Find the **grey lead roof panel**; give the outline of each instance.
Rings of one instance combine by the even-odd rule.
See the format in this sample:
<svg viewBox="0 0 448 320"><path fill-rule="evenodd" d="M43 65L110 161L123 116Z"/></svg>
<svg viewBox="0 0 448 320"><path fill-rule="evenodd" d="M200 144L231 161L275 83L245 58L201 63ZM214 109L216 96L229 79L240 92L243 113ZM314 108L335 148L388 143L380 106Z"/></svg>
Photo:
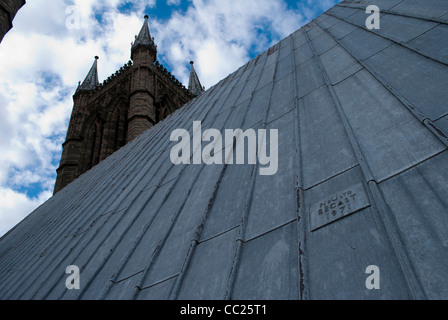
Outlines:
<svg viewBox="0 0 448 320"><path fill-rule="evenodd" d="M448 263L447 177L448 111L448 68L446 58L447 0L367 1L344 1L264 52L78 178L33 212L0 240L0 299L405 299L448 299L448 281L445 270ZM259 175L260 164L172 165L170 133L181 127L192 133L193 121L202 121L202 129L278 129L278 171L273 175ZM381 10L381 30L368 30L364 24L367 4L378 4ZM376 264L381 272L381 290L366 289L366 267ZM79 266L81 274L80 290L68 290L65 285L68 265Z"/></svg>

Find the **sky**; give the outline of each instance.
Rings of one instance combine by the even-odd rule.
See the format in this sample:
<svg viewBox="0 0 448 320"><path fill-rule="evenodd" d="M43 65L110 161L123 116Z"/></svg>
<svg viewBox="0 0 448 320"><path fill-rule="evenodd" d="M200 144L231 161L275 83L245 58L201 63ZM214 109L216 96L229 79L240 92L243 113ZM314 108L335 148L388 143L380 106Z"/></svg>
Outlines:
<svg viewBox="0 0 448 320"><path fill-rule="evenodd" d="M189 76L189 61L195 61L195 68L201 82L207 89L276 43L336 4L339 0L96 0L30 0L18 12L13 22L13 28L5 36L0 45L0 237L52 196L58 166L73 104L72 98L79 81L83 81L97 54L100 83L129 61L131 43L142 27L144 14L149 15L150 32L158 47L158 61L187 87Z"/></svg>

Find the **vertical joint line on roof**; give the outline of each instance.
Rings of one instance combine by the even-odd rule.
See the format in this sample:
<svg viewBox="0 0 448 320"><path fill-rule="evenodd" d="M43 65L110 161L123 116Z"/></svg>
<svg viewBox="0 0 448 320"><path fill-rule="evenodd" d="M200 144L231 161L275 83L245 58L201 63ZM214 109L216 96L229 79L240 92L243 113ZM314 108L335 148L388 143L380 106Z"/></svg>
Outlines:
<svg viewBox="0 0 448 320"><path fill-rule="evenodd" d="M296 151L296 167L295 178L296 182L297 220L297 243L299 251L298 256L297 265L299 272L298 276L299 300L305 300L309 299L308 271L306 238L307 228L307 219L305 205L302 168L303 168L303 163L301 145L302 147L300 129L301 128L300 121L301 117L300 115L303 110L303 100L299 99L297 74L296 70L297 66L296 60L296 56L294 52L294 37L290 36L292 54L291 54L294 73L294 93L295 101L294 118L295 118L294 125L294 136ZM307 32L304 29L303 32Z"/></svg>
<svg viewBox="0 0 448 320"><path fill-rule="evenodd" d="M217 193L219 186L224 174L227 167L225 164L220 174L220 177L218 181L215 185L215 188L213 194L209 200L208 206L202 218L200 223L195 232L193 238L190 243L192 243L183 264L181 271L176 279L170 294L170 299L177 299L180 292L183 281L185 276L185 272L189 265L193 256L195 250L197 246L202 230L204 226L207 215L213 204L214 199ZM240 98L244 88L249 81L250 75L244 81L244 85L238 95L235 101L236 101ZM202 166L197 175L195 181L196 181L205 166ZM236 87L236 86L239 81L235 81L232 87L232 92ZM225 98L225 102L227 101L230 95L229 93ZM229 113L225 122L229 120L231 113ZM250 72L252 73L254 69ZM225 104L223 102L223 107ZM244 118L242 121L244 121L245 117ZM247 115L247 109L246 112ZM138 292L135 293L138 294Z"/></svg>
<svg viewBox="0 0 448 320"><path fill-rule="evenodd" d="M413 299L421 300L426 298L426 296L416 272L414 265L411 259L409 259L409 254L399 231L397 222L389 207L385 201L381 191L377 183L373 181L369 181L368 184L369 188L368 189L372 196L375 202L375 206L380 214L384 227L393 247L409 288L410 293Z"/></svg>
<svg viewBox="0 0 448 320"><path fill-rule="evenodd" d="M226 288L224 298L224 300L230 300L232 297L233 290L237 272L235 271L239 268L241 257L241 252L243 245L243 240L241 239L236 239L236 246L234 254L234 256L231 268L228 275L226 283Z"/></svg>
<svg viewBox="0 0 448 320"><path fill-rule="evenodd" d="M177 277L174 281L174 284L170 294L169 300L175 300L177 299L181 289L181 286L183 282L185 276L185 272L188 268L191 263L192 258L198 245L197 239L193 239L195 240L192 240L188 251L181 269Z"/></svg>
<svg viewBox="0 0 448 320"><path fill-rule="evenodd" d="M321 69L337 108L339 114L343 121L344 126L361 168L364 175L375 205L385 227L388 236L393 246L396 255L407 281L410 293L414 298L421 299L425 297L424 293L406 249L405 245L401 239L397 225L393 218L393 216L387 206L375 180L373 178L370 168L363 158L360 147L354 136L353 130L349 124L341 105L333 88L329 81L327 74L314 48L308 35L305 30L306 37L312 49L314 55ZM321 28L340 44L326 29L316 22L319 27ZM354 57L358 62L359 60Z"/></svg>
<svg viewBox="0 0 448 320"><path fill-rule="evenodd" d="M209 199L207 207L204 212L200 223L197 227L193 236L191 243L190 249L188 252L181 270L177 278L173 289L170 295L170 299L176 300L180 291L181 283L182 285L185 275L185 270L189 267L196 248L199 243L200 238L202 234L206 220L211 210L219 188L226 170L227 168L227 164L225 164L222 169L219 176L218 180L215 184L213 194Z"/></svg>
<svg viewBox="0 0 448 320"><path fill-rule="evenodd" d="M128 148L127 153L123 156L127 156L130 155L134 158L143 157L147 154L144 153L137 153L132 154L132 150L136 149L134 148L135 149ZM138 138L131 144L135 146L142 144L146 144L148 143L148 139ZM79 240L74 243L73 249L77 250L77 253L75 253L76 257L80 256L82 250L78 249L81 244ZM89 180L94 182L87 185L92 188L96 186L98 180ZM83 220L87 221L90 217L87 215L77 215ZM103 174L102 173L102 171L97 169L98 170L94 170L94 172L95 176L94 177ZM98 202L96 207L99 207L103 203L109 199L111 197L109 197L102 199L105 201L100 201L100 203L99 204ZM102 267L103 267L104 263L100 264L98 268L96 269L95 273L99 272ZM125 180L130 176L128 175L122 175L120 176L121 180ZM20 282L16 282L18 288L23 281L18 281ZM118 160L114 162L111 164L114 166L118 164ZM116 189L122 184L120 183L116 183ZM72 203L68 202L67 202L65 206L66 208ZM67 228L73 224L68 224L66 223ZM130 161L133 163L138 163L138 161ZM53 237L53 238L57 236L57 234L55 234L51 236ZM42 232L43 237L47 233ZM54 267L56 267L63 261L61 261ZM156 135L160 133L159 131L156 131ZM102 180L103 184L107 182L106 181ZM81 193L78 193L78 196L81 197ZM65 233L65 229L62 229L63 233ZM62 249L57 252L60 252L65 248L62 248ZM105 241L105 238L103 238L103 241L101 241L102 244L104 240ZM115 246L119 244L116 241ZM170 124L174 125L173 126L175 125L174 122ZM109 232L109 234L104 237L106 237L111 234ZM109 194L114 194L114 191ZM95 212L95 209L90 211ZM116 227L116 223L113 227L114 228ZM73 201L75 201L75 199L73 196ZM60 255L65 257L67 255ZM82 295L85 291L84 291L80 294ZM109 254L107 258L111 257L110 256ZM89 194L88 190L87 192L86 190L87 194ZM86 200L84 203L88 203ZM38 242L34 242L35 245ZM90 284L90 280L88 284L89 285ZM48 295L48 292L45 294ZM161 131L162 133L165 131ZM97 247L95 251L98 249ZM41 268L43 268L42 265ZM48 237L47 240L48 242Z"/></svg>
<svg viewBox="0 0 448 320"><path fill-rule="evenodd" d="M232 263L227 280L225 294L225 299L228 300L232 299L234 284L236 280L237 269L241 258L241 252L245 237L247 222L250 210L254 192L256 176L256 172L258 169L259 164L257 163L256 165L252 166L252 170L250 178L250 184L246 193L246 199L245 203L241 217L240 224L241 228L239 230L240 233L239 238L236 239L236 245L234 259ZM275 76L279 59L280 54L278 52L275 63L274 74L271 84L268 106L267 106L265 114L262 120L261 119L262 123L266 124L270 108L272 96L275 80ZM265 68L268 60L267 55L264 62L263 69ZM255 88L257 88L260 82L261 74L258 79ZM254 95L250 96L249 107L251 103ZM246 111L246 117L248 111Z"/></svg>
<svg viewBox="0 0 448 320"><path fill-rule="evenodd" d="M162 238L159 242L158 246L153 250L151 257L147 265L144 270L142 275L140 279L140 285L137 286L134 292L133 297L135 299L141 291L138 288L143 286L143 282L145 278L147 273L151 268L157 258L159 253L171 231L173 226L177 220L177 219L185 204L186 200L185 198L179 210L176 214L168 231ZM133 246L122 260L119 267L118 272L116 272L114 277L118 275L127 263L127 260L134 251L142 238L140 235L144 235L151 225L155 218L155 215L143 228ZM104 297L109 291L111 287L110 282L107 287L103 289L102 297ZM179 179L183 173L186 167L185 165L176 177L171 180ZM165 196L165 200L170 195L175 185L172 185L169 189ZM173 163L159 182L161 182L164 180L168 173L174 166ZM198 106L202 106L208 100L203 97L201 103L197 103ZM192 111L192 113L189 119L191 119L197 110L199 112L202 108L196 107L197 109ZM156 211L158 213L164 202L163 200ZM192 183L193 186L199 174L199 172ZM150 199L145 202L145 206L155 193L153 192ZM211 109L210 107L207 111L205 116L207 116ZM136 221L134 219L129 226L130 226Z"/></svg>
<svg viewBox="0 0 448 320"><path fill-rule="evenodd" d="M304 31L307 41L313 53L313 55L321 71L327 87L332 97L332 98L342 122L355 154L364 174L366 181L374 180L372 173L370 168L365 160L360 147L355 137L353 130L350 125L332 85L323 65L307 33L305 27ZM319 24L317 25L321 28Z"/></svg>
<svg viewBox="0 0 448 320"><path fill-rule="evenodd" d="M429 118L424 115L416 108L403 96L392 86L377 73L367 62L357 58L353 52L352 52L342 44L340 40L336 38L333 34L323 27L322 27L320 23L316 21L316 24L320 27L342 48L354 59L367 71L385 88L420 122L429 130L443 143L448 147L448 138Z"/></svg>
<svg viewBox="0 0 448 320"><path fill-rule="evenodd" d="M429 119L425 119L423 122L424 125L440 140L447 146L448 146L448 136L433 122Z"/></svg>

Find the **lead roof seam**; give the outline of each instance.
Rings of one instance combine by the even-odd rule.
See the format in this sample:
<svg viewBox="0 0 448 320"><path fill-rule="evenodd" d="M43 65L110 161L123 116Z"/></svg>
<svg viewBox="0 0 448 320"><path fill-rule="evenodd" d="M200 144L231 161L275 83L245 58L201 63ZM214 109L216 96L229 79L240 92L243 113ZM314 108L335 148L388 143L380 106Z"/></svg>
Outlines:
<svg viewBox="0 0 448 320"><path fill-rule="evenodd" d="M293 103L294 107L291 108L275 118L267 122L266 121L266 125L268 125L282 118L288 114L294 111L296 107L295 106L296 103L295 102ZM284 104L288 104L295 100L293 99Z"/></svg>
<svg viewBox="0 0 448 320"><path fill-rule="evenodd" d="M297 222L297 217L296 217L280 224L259 234L257 234L250 238L243 240L241 240L243 245L248 243L252 241L262 237L268 234L284 227L288 225L294 223L292 222Z"/></svg>
<svg viewBox="0 0 448 320"><path fill-rule="evenodd" d="M410 259L408 251L401 236L396 219L388 205L384 199L384 197L377 183L373 181L369 181L368 184L369 188L368 189L371 194L375 202L375 206L382 220L384 228L391 242L405 279L408 286L409 294L415 299L426 299L424 291L415 269L412 259Z"/></svg>
<svg viewBox="0 0 448 320"><path fill-rule="evenodd" d="M363 71L364 69L362 66L360 69L348 75L341 79L334 82L329 83L333 86L336 86L342 82L355 75ZM359 64L359 62L357 59L356 62L357 63Z"/></svg>
<svg viewBox="0 0 448 320"><path fill-rule="evenodd" d="M114 283L112 284L116 284L129 279L143 272L145 270L143 269L141 270L136 272L130 275L116 281L110 280L108 280Z"/></svg>
<svg viewBox="0 0 448 320"><path fill-rule="evenodd" d="M243 240L237 239L236 241L234 254L233 257L232 264L226 279L226 283L224 292L224 296L223 300L230 300L232 295L235 282L237 273L236 269L237 270L238 270L240 265L242 246L243 246L242 241Z"/></svg>
<svg viewBox="0 0 448 320"><path fill-rule="evenodd" d="M299 300L307 300L309 297L308 273L307 252L306 240L307 228L307 218L306 216L303 187L304 182L303 173L302 138L300 132L301 124L301 119L300 115L303 111L303 99L299 97L297 73L297 67L295 50L299 50L301 46L295 48L294 41L295 37L291 36L290 38L292 54L291 57L291 61L295 72L293 77L294 83L294 98L295 102L294 115L294 138L296 149L295 155L296 159L295 176L295 182L297 202L297 215L296 213L297 223L296 227L297 233L297 244L299 249L297 254L298 282L299 289L298 296ZM302 33L305 32L303 27ZM306 40L305 44L309 45ZM313 54L310 58L313 58Z"/></svg>
<svg viewBox="0 0 448 320"><path fill-rule="evenodd" d="M387 90L421 123L443 143L448 147L448 140L438 135L429 127L428 122L435 127L438 128L434 123L417 108L412 105L409 101L391 85L385 80L364 60L359 59L347 48L328 30L323 28L339 45L342 48L354 59L367 71ZM319 23L317 24L322 28Z"/></svg>
<svg viewBox="0 0 448 320"><path fill-rule="evenodd" d="M312 54L311 56L297 65L296 68L300 68L303 65L307 63L309 63L309 61L313 59L313 58ZM294 48L294 52L295 50L299 50L302 46L307 45L307 43L305 43L301 45L295 49Z"/></svg>
<svg viewBox="0 0 448 320"><path fill-rule="evenodd" d="M198 245L199 245L214 239L231 231L239 227L239 223L238 225L234 225L234 226L229 228L224 231L220 232L202 240L198 240Z"/></svg>
<svg viewBox="0 0 448 320"><path fill-rule="evenodd" d="M297 205L297 223L296 227L297 233L297 239L298 251L297 258L298 278L299 284L298 282L299 291L298 298L301 300L308 300L310 296L309 275L309 266L307 256L308 251L306 242L308 230L308 220L306 208L306 205L303 188L299 187L296 189Z"/></svg>
<svg viewBox="0 0 448 320"><path fill-rule="evenodd" d="M428 119L425 119L423 122L424 125L437 137L447 146L448 146L448 137L445 130L440 129L435 123Z"/></svg>
<svg viewBox="0 0 448 320"><path fill-rule="evenodd" d="M123 215L112 228L109 233L109 234L104 237L103 242L109 237L110 232L114 232L113 231L119 222L125 216ZM85 291L89 286L90 284L90 280L85 287L85 289L79 294L81 298ZM126 234L126 233L127 232L123 233L118 242L116 242L116 246L114 247L118 246L121 240ZM102 270L103 264L96 269L95 274L96 274ZM141 156L145 157L150 151L148 151L143 153L143 155L140 154L139 152L140 156ZM107 259L105 259L104 263L111 256L113 252L109 252ZM166 130L162 130L159 132L163 135L165 135L166 134ZM142 138L141 138L144 143L146 144L150 143L147 141ZM146 172L150 171L152 167L152 165L148 168ZM174 126L176 122L170 124L170 125ZM138 219L138 214L134 217ZM95 253L97 249L98 250L99 246L95 249ZM157 142L161 141L158 138ZM132 191L131 190L128 194L132 193ZM142 179L145 178L143 174ZM181 122L181 119L177 120ZM78 253L82 255L82 252ZM164 177L163 175L162 179L162 181ZM86 266L89 263L87 262Z"/></svg>
<svg viewBox="0 0 448 320"><path fill-rule="evenodd" d="M180 274L178 273L177 273L170 276L158 281L154 283L141 288L139 289L142 291L158 285L171 279L176 277Z"/></svg>
<svg viewBox="0 0 448 320"><path fill-rule="evenodd" d="M134 289L133 299L137 298L139 293L141 290L140 288L144 287L143 283L146 278L146 276L154 262L154 258L156 261L161 250L161 249L153 253L151 257L150 261L144 271L140 279L140 281L135 290ZM157 247L162 248L167 239L170 234L173 227L183 209L188 197L183 200L181 207L175 215L175 219L168 230L165 235L161 240L162 244ZM204 166L202 166L199 171L194 180L189 192L192 190L195 183L201 173ZM236 86L236 84L240 82L236 80L233 84L231 92ZM229 96L230 95L226 95L224 102L221 106L221 109L225 104L225 100L226 102ZM216 99L212 105L215 105L219 99ZM219 93L222 95L225 90ZM207 112L207 113L211 111L211 107ZM185 165L182 172L186 167ZM207 115L203 117L206 118ZM177 283L177 278L176 281Z"/></svg>
<svg viewBox="0 0 448 320"><path fill-rule="evenodd" d="M105 235L101 241L99 241L99 245L93 250L87 259L87 263L86 261L81 267L81 270L84 270L88 265L91 259L96 253L109 237L110 234L121 221L124 215L122 215L115 223L109 233ZM43 299L47 298L49 293L54 289L58 282L55 282L48 292L46 294ZM89 278L88 285L83 287L83 291L82 291L78 294L82 295L89 287L89 285L91 280ZM63 291L58 297L58 299L63 299L61 298L69 292ZM102 225L105 225L109 220L112 216L110 214ZM77 255L77 259L82 256L83 252L82 249ZM96 235L101 230L102 226L99 226L95 234ZM112 254L113 250L109 250L108 254ZM98 268L94 273L95 276L98 271ZM78 243L82 242L80 240Z"/></svg>
<svg viewBox="0 0 448 320"><path fill-rule="evenodd" d="M139 290L134 292L134 299L136 298L141 290L144 290L141 288L145 288L141 285L138 285L137 287L138 289ZM170 228L166 234L165 240L168 238L171 232L171 230L174 225L174 223L172 223L170 227ZM183 205L186 203L187 199L185 199L180 210L178 210L178 214L176 216L176 220L177 222L177 218L180 214L183 209ZM196 177L196 180L202 171L202 166L199 172ZM191 243L196 241L192 241L190 244L190 247L188 251L189 253L191 249L192 251ZM144 270L147 270L151 267L149 266ZM178 275L182 274L181 273L181 272L177 274ZM144 280L144 277L141 278ZM176 278L176 282L177 284L177 280ZM158 246L160 247L164 246L162 245L163 246ZM152 265L152 264L153 263L149 264ZM139 282L142 283L142 281ZM163 243L165 242L164 240ZM188 257L188 252L187 255ZM182 268L184 267L183 265Z"/></svg>
<svg viewBox="0 0 448 320"><path fill-rule="evenodd" d="M350 166L337 173L332 175L325 179L317 182L309 186L303 188L303 191L308 191L316 187L345 173L351 170L352 169L360 166L361 165L357 162L358 163L353 164Z"/></svg>
<svg viewBox="0 0 448 320"><path fill-rule="evenodd" d="M341 11L345 11L344 10L342 6L335 5L335 6L331 8L325 12L323 13L326 13L331 12L336 10L334 9L339 9L341 10L335 12L337 13ZM319 17L311 21L308 25L311 25L317 21ZM350 15L346 16L346 18L350 17L357 13L357 12L353 11ZM313 26L308 26L309 29L313 28L311 27Z"/></svg>
<svg viewBox="0 0 448 320"><path fill-rule="evenodd" d="M337 95L321 61L314 48L311 41L305 29L305 34L308 40L314 56L318 64L328 89L335 105L340 118L341 118L344 128L357 159L359 164L360 164L365 177L367 182L374 179L372 172L369 166L366 162L361 150L362 150L357 141L352 128L348 120L345 115Z"/></svg>
<svg viewBox="0 0 448 320"><path fill-rule="evenodd" d="M329 15L334 17L340 20L350 24L363 30L374 34L392 42L413 52L428 59L441 64L448 66L447 62L440 61L440 60L436 58L426 54L425 53L420 51L416 48L408 43L410 41L430 30L431 30L436 27L437 27L437 25L407 41L408 42L404 42L389 36L384 35L384 34L367 29L365 26L360 26L350 21L345 18L341 18L336 16L331 13L328 13ZM321 24L317 22L316 22L319 26ZM324 30L328 30L322 27Z"/></svg>
<svg viewBox="0 0 448 320"><path fill-rule="evenodd" d="M427 17L416 15L411 15L409 14L396 12L391 10L393 7L389 9L384 9L380 8L380 11L384 13L399 16L416 19L437 23L444 24L448 24L448 22L438 18ZM366 8L364 7L357 6L353 5L349 5L340 3L336 6L342 7L355 9L364 10L365 12ZM394 5L394 7L400 4L401 2L396 5Z"/></svg>
<svg viewBox="0 0 448 320"><path fill-rule="evenodd" d="M402 176L394 182L401 184L402 193L399 195L404 197L406 202L412 204L412 207L415 208L420 212L424 212L428 208L423 204L416 198L408 184L404 181L406 177ZM425 224L425 231L431 234L435 238L437 239L437 243L439 244L439 247L445 247L441 250L446 250L446 247L442 244L446 243L446 238L442 238L436 228L434 228L434 223L431 223L427 217L422 215L417 215L416 220L419 220L422 225ZM418 186L425 190L430 190L432 187L431 183L427 180L424 174L423 174L416 168L417 173L419 177L422 180L420 185ZM438 193L433 191L433 195L434 195L436 199L431 199L433 203L438 203L442 207L447 208L442 199Z"/></svg>
<svg viewBox="0 0 448 320"><path fill-rule="evenodd" d="M153 217L153 218L148 221L143 228L144 229L140 232L138 237L134 241L134 245L131 251L128 250L126 255L122 258L119 267L118 265L118 270L115 271L114 276L110 281L115 283L120 281L122 280L116 280L121 273L123 269L126 265L128 261L127 257L129 257L135 250L139 242L143 236L144 236L145 232L142 232L151 226L153 221L157 215L159 213L156 213ZM111 285L110 283L104 288L103 289L102 296L106 295L109 290L110 290ZM173 185L165 195L166 198L172 190L174 186ZM180 177L180 173L179 175L168 181L171 181ZM133 220L130 224L131 227L135 222L135 220ZM151 194L154 195L155 193ZM137 215L136 218L138 218ZM143 207L145 206L144 204Z"/></svg>
<svg viewBox="0 0 448 320"><path fill-rule="evenodd" d="M421 177L422 179L428 187L428 189L432 191L440 205L443 207L447 208L448 206L448 199L443 194L443 198L440 193L435 190L434 191L433 184L432 186L429 180L428 182L427 176L419 170L421 168L417 168L416 170ZM446 243L446 239L441 239L438 232L434 232L434 234L437 234L437 237L440 238L440 243L442 244ZM421 208L422 204L420 201L419 205Z"/></svg>
<svg viewBox="0 0 448 320"><path fill-rule="evenodd" d="M392 43L394 42L390 42L389 44L382 49L377 52L372 53L367 56L363 59L357 59L360 64L362 65L362 61L363 62L369 59L377 54L390 47L396 44ZM358 29L354 31L359 31L359 29ZM342 40L344 40L345 37L341 39ZM340 41L340 42L342 46L342 41Z"/></svg>
<svg viewBox="0 0 448 320"><path fill-rule="evenodd" d="M117 280L113 280L119 276L129 261L130 256L134 253L138 246L140 242L143 238L147 230L151 227L154 220L157 216L161 207L163 206L163 201L155 211L156 212L152 217L143 227L134 241L134 244L131 250L127 250L126 255L122 258L117 270L114 273L113 277L103 290L101 294L102 299L106 295L107 295L111 288L113 283L118 283L124 279ZM164 197L167 198L172 191L176 185L172 185L168 190ZM155 192L153 192L150 199L146 201L142 208L151 200ZM135 218L129 225L131 227L135 224L136 220ZM170 180L171 181L179 178L182 174L178 174L177 176ZM146 267L140 272L137 274L144 272L147 267ZM125 276L125 278L129 278L129 276ZM153 251L152 257L154 255ZM138 218L138 216L135 217Z"/></svg>
<svg viewBox="0 0 448 320"><path fill-rule="evenodd" d="M407 49L414 51L414 50L419 51L415 46L409 44L409 43L418 38L425 35L427 33L440 26L440 24L437 24L427 30L407 40L405 44L410 47ZM438 58L434 58L430 57L440 63L443 63L448 64L444 62L437 59ZM425 55L425 57L429 56L430 55Z"/></svg>
<svg viewBox="0 0 448 320"><path fill-rule="evenodd" d="M398 2L390 7L389 10L392 9L397 6L401 4L406 1L408 0L402 0Z"/></svg>
<svg viewBox="0 0 448 320"><path fill-rule="evenodd" d="M0 256L0 260L1 259L5 256L5 254L11 250L13 248L11 246L3 252Z"/></svg>
<svg viewBox="0 0 448 320"><path fill-rule="evenodd" d="M409 256L400 235L396 222L394 224L391 217L391 213L385 205L385 201L381 194L377 192L378 190L378 185L374 179L367 163L363 159L360 146L358 144L351 127L349 125L333 87L329 84L329 89L332 94L335 103L342 119L351 144L362 170L362 172L366 180L367 181L362 181L367 184L368 188L372 195L373 201L378 213L382 219L383 223L386 227L386 233L391 242L393 248L400 263L401 268L406 277L410 293L416 297L420 297L422 292L421 286L412 266L412 261ZM321 66L325 78L328 84L328 78L318 56L316 58ZM329 33L326 29L322 28L319 23L316 22L323 30ZM385 222L391 222L388 224ZM311 40L309 40L311 45Z"/></svg>
<svg viewBox="0 0 448 320"><path fill-rule="evenodd" d="M239 268L239 266L243 249L243 244L249 215L252 202L256 179L256 171L259 165L257 164L252 167L249 187L246 191L245 204L241 215L240 222L239 236L236 240L235 250L232 265L229 271L226 283L224 298L226 300L232 299L234 286ZM280 54L277 53L273 75L273 81L270 82L270 87L269 102L266 108L265 114L263 120L263 124L267 121L269 110L270 110L272 94L274 89L275 78ZM262 70L266 69L268 58L268 54L266 56ZM261 77L263 70L259 76L256 88L260 83ZM251 96L251 101L253 100L254 92ZM268 53L269 49L264 52ZM247 116L247 111L245 116Z"/></svg>
<svg viewBox="0 0 448 320"><path fill-rule="evenodd" d="M102 177L102 171L114 169L113 168L120 164L120 157L119 159L115 159L111 166L106 169L105 165L108 159L105 159L102 166L96 168L92 168L93 170L89 170L91 176L93 171L95 174L89 179L82 179L84 183L81 189L84 189L84 186L92 186L92 182L94 179L96 183L97 177ZM116 183L117 176L113 176L109 181L103 181L102 185L106 185L110 186L111 183ZM136 148L140 148L139 144L140 145L146 144L145 140L140 140L133 146ZM129 156L132 156L131 152L133 148L127 148L130 150L121 157L122 158ZM93 186L95 189L101 188L101 185L94 183ZM77 179L73 182L76 183L82 180ZM89 194L92 192L88 191L85 193ZM82 197L85 199L85 196ZM81 195L81 193L78 194Z"/></svg>
<svg viewBox="0 0 448 320"><path fill-rule="evenodd" d="M218 181L216 182L214 191L212 195L209 199L208 206L204 212L203 216L200 223L197 227L192 240L191 241L191 251L192 252L188 251L183 265L179 273L179 275L176 279L170 294L170 299L177 299L178 295L180 294L181 286L185 277L186 271L190 264L202 232L205 221L213 205L214 200L217 194L222 179L227 167L226 163L222 168ZM244 89L250 81L250 76L255 69L253 65L249 75L245 78L245 82L236 99L235 100L236 103L244 91ZM242 125L245 120L248 113L249 106L251 101L249 101L245 114L241 122ZM247 71L248 66L251 62L247 63L241 76ZM231 117L231 112L225 121L226 124ZM251 100L254 95L252 91L251 96ZM265 62L266 63L268 59L266 57ZM258 84L260 78L258 78L257 83ZM232 268L228 271L231 272ZM237 242L235 246L238 246ZM231 90L233 91L235 87Z"/></svg>
<svg viewBox="0 0 448 320"><path fill-rule="evenodd" d="M445 148L431 155L430 155L424 159L419 161L420 162L415 163L408 167L406 167L406 168L396 172L393 174L387 177L376 182L378 184L380 184L386 181L390 180L407 172L434 158L446 152L447 152L448 149L446 148Z"/></svg>
<svg viewBox="0 0 448 320"><path fill-rule="evenodd" d="M159 210L164 205L161 203L155 214L152 219L145 224L142 230L137 238L134 242L133 250L128 250L126 254L122 259L111 281L117 281L118 276L119 276L126 265L128 261L128 257L134 252L144 235L143 231L148 229L157 215ZM204 95L202 100L198 103L196 109L190 111L190 119L201 112L202 108L198 107L205 105L215 96L206 96ZM106 286L103 289L100 296L102 298L106 296L112 287L111 282L108 282ZM177 176L172 179L179 179L181 176L185 168L185 165ZM167 192L164 197L166 197L170 194L173 189L175 185L173 185ZM207 110L206 115L211 111L217 100L212 103L212 106ZM174 165L171 165L169 170L167 170L167 174L171 169L175 167ZM136 220L133 220L129 226L131 227ZM178 120L179 122L186 119L184 117ZM162 177L161 181L162 183L166 175ZM150 262L154 255L154 251L150 259ZM152 192L151 198L156 193ZM148 202L147 200L145 204ZM145 271L142 272L145 273Z"/></svg>
<svg viewBox="0 0 448 320"><path fill-rule="evenodd" d="M225 151L226 147L228 147L234 144L234 142L233 141L228 144L223 146L220 150L217 151L217 153ZM250 126L248 127L250 128L254 128L254 127L259 125L263 120L260 120L254 123ZM287 114L285 114L280 117L282 117ZM289 112L286 113L288 113L292 111L291 109ZM277 119L273 120L274 121L279 119ZM268 124L272 122L273 121L269 122Z"/></svg>
<svg viewBox="0 0 448 320"><path fill-rule="evenodd" d="M440 120L448 115L448 112L438 117L433 120L435 122Z"/></svg>
<svg viewBox="0 0 448 320"><path fill-rule="evenodd" d="M159 185L152 185L142 190L143 191L145 191L151 188L158 187L160 187L175 179L178 175L176 175L176 176L166 181ZM265 124L269 124L281 118L292 111L294 110L292 109L291 109L280 116L272 120ZM206 127L213 124L214 123L213 121L217 119L219 115L220 117L224 112L223 112L214 117L211 122L206 124L207 125L202 125L202 128ZM245 102L251 98L248 98L248 99L241 103L236 107L231 107L227 108L225 112L226 112L232 109L234 109L238 108L242 105L243 105L247 104ZM259 124L263 120L259 120L248 127L254 127ZM171 149L168 147L156 153L162 153L167 151ZM223 151L228 145L224 145L219 151ZM233 142L229 144L230 145L234 143Z"/></svg>
<svg viewBox="0 0 448 320"><path fill-rule="evenodd" d="M151 158L157 155L161 154L170 149L169 144L165 147L160 147L157 151L153 153L150 157ZM156 186L158 185L150 185L152 186L145 187L142 191ZM200 104L201 106L206 103L203 101L207 101L209 100L204 100L205 98L205 94L203 94L204 96L202 103ZM199 108L196 109L191 112L194 114L194 112L199 112ZM213 108L216 102L215 100L212 104L211 108ZM164 130L164 135L166 135L166 133L170 130ZM144 164L140 166L140 167L144 167ZM190 120L192 117L192 115L190 115ZM178 118L183 119L185 118L180 118L180 117ZM211 97L207 97L208 99Z"/></svg>

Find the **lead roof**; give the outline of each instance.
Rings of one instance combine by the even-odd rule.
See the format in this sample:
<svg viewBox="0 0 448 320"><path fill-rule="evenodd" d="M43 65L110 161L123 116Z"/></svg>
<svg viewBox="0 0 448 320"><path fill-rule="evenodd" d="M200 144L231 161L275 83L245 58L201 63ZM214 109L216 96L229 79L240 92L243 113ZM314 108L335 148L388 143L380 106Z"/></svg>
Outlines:
<svg viewBox="0 0 448 320"><path fill-rule="evenodd" d="M81 176L34 211L0 240L0 298L7 299L369 299L447 298L448 231L448 159L447 146L448 124L448 68L447 43L448 1L423 0L343 1L246 64ZM276 175L262 176L257 172L258 165L173 165L170 160L170 134L176 127L191 131L193 121L202 121L203 129L279 129L279 166ZM353 203L359 210L313 230L310 224L320 203L329 203L349 190L362 196L362 203ZM382 9L380 30L368 30L365 26L367 4L376 4ZM65 270L71 264L81 268L81 290L67 290ZM366 270L370 264L381 269L381 290L366 290Z"/></svg>

